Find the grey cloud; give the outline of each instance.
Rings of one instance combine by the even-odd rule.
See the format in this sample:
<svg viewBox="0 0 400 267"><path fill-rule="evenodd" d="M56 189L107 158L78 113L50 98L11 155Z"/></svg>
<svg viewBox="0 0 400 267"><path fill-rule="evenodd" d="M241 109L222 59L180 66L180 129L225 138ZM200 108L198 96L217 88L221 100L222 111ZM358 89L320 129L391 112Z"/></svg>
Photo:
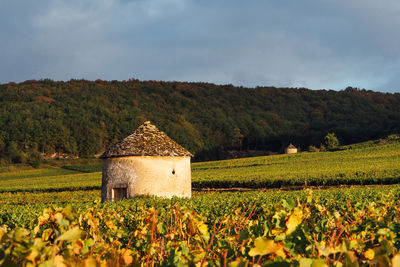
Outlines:
<svg viewBox="0 0 400 267"><path fill-rule="evenodd" d="M247 86L285 86L336 89L342 89L350 85L368 89L399 92L398 79L400 48L400 37L397 33L400 26L400 5L397 0L386 0L379 2L371 0L336 1L330 0L230 1L158 0L38 1L6 0L0 11L1 50L0 59L0 82L47 78L58 80L67 80L71 78L98 79L124 79L133 78L159 80L202 81L223 84L230 83Z"/></svg>

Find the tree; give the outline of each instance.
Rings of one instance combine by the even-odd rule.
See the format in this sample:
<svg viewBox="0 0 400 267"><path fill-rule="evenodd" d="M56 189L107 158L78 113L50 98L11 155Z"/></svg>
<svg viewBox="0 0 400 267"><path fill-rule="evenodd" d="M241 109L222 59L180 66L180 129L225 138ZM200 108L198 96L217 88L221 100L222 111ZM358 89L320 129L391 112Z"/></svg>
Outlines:
<svg viewBox="0 0 400 267"><path fill-rule="evenodd" d="M11 157L16 162L26 161L32 151L39 151L45 156L55 153L85 156L90 157L105 150L108 146L125 137L145 121L150 120L174 140L195 154L195 160L218 159L227 149L251 149L277 151L291 136L302 148L321 143L325 147L324 137L329 132L334 132L340 136L341 143L348 144L385 137L389 134L400 133L400 94L387 94L350 88L342 91L267 87L247 88L228 85L220 86L204 83L161 82L132 80L119 82L73 80L66 82L55 82L48 80L0 84L0 158L9 163ZM16 143L10 146L11 141Z"/></svg>
<svg viewBox="0 0 400 267"><path fill-rule="evenodd" d="M324 139L325 145L327 149L328 150L332 151L337 149L339 145L339 141L337 137L336 137L334 133L328 133L325 137Z"/></svg>
<svg viewBox="0 0 400 267"><path fill-rule="evenodd" d="M31 165L31 166L35 168L39 168L43 160L43 158L41 154L39 152L35 151L28 156L27 163Z"/></svg>
<svg viewBox="0 0 400 267"><path fill-rule="evenodd" d="M242 133L241 133L239 128L235 127L233 131L232 144L232 146L236 148L241 150L242 146L242 142L244 137Z"/></svg>
<svg viewBox="0 0 400 267"><path fill-rule="evenodd" d="M16 142L10 142L10 143L7 148L6 154L9 160L13 163L23 163L25 159L24 154L21 152L19 150Z"/></svg>

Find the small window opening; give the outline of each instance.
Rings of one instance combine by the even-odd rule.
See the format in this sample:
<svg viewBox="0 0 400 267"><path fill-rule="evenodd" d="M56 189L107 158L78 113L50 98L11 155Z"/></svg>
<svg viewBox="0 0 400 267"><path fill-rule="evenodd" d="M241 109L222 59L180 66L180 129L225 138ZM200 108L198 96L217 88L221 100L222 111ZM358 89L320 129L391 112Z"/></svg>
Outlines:
<svg viewBox="0 0 400 267"><path fill-rule="evenodd" d="M113 200L119 200L126 199L127 197L127 189L126 187L124 188L113 188Z"/></svg>
<svg viewBox="0 0 400 267"><path fill-rule="evenodd" d="M173 169L172 172L173 175L175 175L175 169Z"/></svg>

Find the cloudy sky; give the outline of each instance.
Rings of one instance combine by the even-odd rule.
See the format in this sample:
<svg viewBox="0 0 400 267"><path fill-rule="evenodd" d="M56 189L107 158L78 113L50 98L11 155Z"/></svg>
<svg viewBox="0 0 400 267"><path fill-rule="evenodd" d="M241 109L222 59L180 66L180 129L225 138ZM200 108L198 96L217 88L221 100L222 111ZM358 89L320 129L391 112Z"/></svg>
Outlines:
<svg viewBox="0 0 400 267"><path fill-rule="evenodd" d="M339 90L351 86L387 92L400 92L400 0L394 0L234 0L0 0L0 83L48 78L55 80L83 79L126 80L130 78L149 80L197 81L248 86L280 86L334 89Z"/></svg>

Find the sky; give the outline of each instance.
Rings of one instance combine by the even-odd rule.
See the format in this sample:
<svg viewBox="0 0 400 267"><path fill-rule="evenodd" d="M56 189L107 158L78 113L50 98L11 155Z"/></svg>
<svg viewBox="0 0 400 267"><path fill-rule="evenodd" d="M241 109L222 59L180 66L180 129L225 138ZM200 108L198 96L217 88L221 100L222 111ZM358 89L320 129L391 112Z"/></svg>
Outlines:
<svg viewBox="0 0 400 267"><path fill-rule="evenodd" d="M59 80L80 79L127 80L132 78L141 80L196 81L252 87L258 86L299 87L340 90L350 86L385 92L400 92L400 0L394 0L227 0L30 0L0 0L0 83L17 82L33 79L48 79Z"/></svg>

